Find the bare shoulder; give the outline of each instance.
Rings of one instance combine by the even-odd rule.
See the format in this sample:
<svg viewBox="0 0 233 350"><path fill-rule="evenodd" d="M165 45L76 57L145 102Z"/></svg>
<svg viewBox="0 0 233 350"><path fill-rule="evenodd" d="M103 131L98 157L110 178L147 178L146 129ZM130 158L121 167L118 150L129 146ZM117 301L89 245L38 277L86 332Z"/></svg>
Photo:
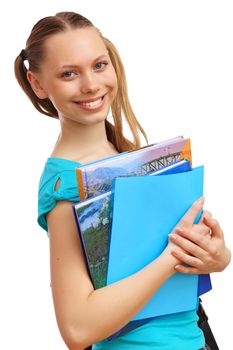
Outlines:
<svg viewBox="0 0 233 350"><path fill-rule="evenodd" d="M48 228L50 240L50 246L53 246L55 243L58 247L62 242L65 246L60 253L64 252L65 248L68 248L68 244L72 244L71 248L79 251L81 247L78 236L75 221L73 214L72 205L73 203L69 201L58 201L56 207L51 211L47 214L47 218ZM56 186L56 191L60 184L58 179Z"/></svg>

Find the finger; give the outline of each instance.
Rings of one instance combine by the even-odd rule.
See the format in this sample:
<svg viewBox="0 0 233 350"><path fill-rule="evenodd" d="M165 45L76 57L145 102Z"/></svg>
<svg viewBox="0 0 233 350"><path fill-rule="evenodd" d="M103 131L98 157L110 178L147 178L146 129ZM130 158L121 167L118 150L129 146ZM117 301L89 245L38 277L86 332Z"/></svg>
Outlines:
<svg viewBox="0 0 233 350"><path fill-rule="evenodd" d="M171 241L184 250L189 253L196 257L201 259L202 260L206 255L206 250L209 244L206 244L206 242L210 239L206 239L204 235L203 237L201 234L198 234L198 240L195 235L192 234L192 238L190 238L190 233L188 234L183 232L185 230L182 230L182 234L181 233L181 229L177 230L176 228L176 232L179 234L174 234L174 233L169 235ZM203 249L202 245L199 246L194 240L202 242L204 239L205 241L204 247L205 245L206 249Z"/></svg>
<svg viewBox="0 0 233 350"><path fill-rule="evenodd" d="M203 230L202 234L211 234L209 227L206 225L205 225L204 221L204 217L208 218L212 218L212 213L206 210L204 210L200 219L197 225L197 229L199 229Z"/></svg>
<svg viewBox="0 0 233 350"><path fill-rule="evenodd" d="M213 236L222 237L223 237L223 232L217 220L212 218L208 218L204 217L203 222L211 229L212 233Z"/></svg>
<svg viewBox="0 0 233 350"><path fill-rule="evenodd" d="M209 237L211 232L210 228L202 222L197 223L199 224L194 224L192 227L192 229L193 231L203 235L207 235Z"/></svg>
<svg viewBox="0 0 233 350"><path fill-rule="evenodd" d="M212 218L212 213L211 212L207 210L203 210L203 213L201 219L203 220L204 217L208 218Z"/></svg>
<svg viewBox="0 0 233 350"><path fill-rule="evenodd" d="M205 198L203 197L200 198L192 204L192 205L184 215L178 224L178 226L186 227L192 225L194 222L198 214L199 214L203 207Z"/></svg>
<svg viewBox="0 0 233 350"><path fill-rule="evenodd" d="M191 267L201 269L203 266L203 262L199 259L184 252L176 249L171 252L171 253L173 256L182 262L189 265L189 267Z"/></svg>
<svg viewBox="0 0 233 350"><path fill-rule="evenodd" d="M204 217L208 218L212 218L212 213L206 210L203 210L202 216L201 217L198 223L199 224L204 223Z"/></svg>
<svg viewBox="0 0 233 350"><path fill-rule="evenodd" d="M200 271L196 268L191 267L187 266L180 265L176 265L175 268L176 271L181 273L188 274L200 274Z"/></svg>
<svg viewBox="0 0 233 350"><path fill-rule="evenodd" d="M179 237L180 236L192 242L203 250L207 252L210 244L211 235L209 233L207 234L206 235L207 229L206 227L203 232L200 228L198 229L197 230L198 225L195 225L192 230L187 230L183 228L179 228L179 227L175 229L175 233L177 233Z"/></svg>

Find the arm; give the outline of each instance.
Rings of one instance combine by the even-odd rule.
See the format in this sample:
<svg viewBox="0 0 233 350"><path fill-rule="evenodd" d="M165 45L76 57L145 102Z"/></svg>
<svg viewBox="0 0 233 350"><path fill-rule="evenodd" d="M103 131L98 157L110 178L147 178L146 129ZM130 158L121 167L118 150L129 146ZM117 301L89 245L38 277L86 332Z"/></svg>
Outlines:
<svg viewBox="0 0 233 350"><path fill-rule="evenodd" d="M135 274L118 282L100 289L94 290L88 275L76 226L71 208L71 203L63 202L59 202L55 208L47 216L50 238L50 252L51 284L54 304L58 325L62 336L67 345L71 349L81 349L93 343L101 340L109 336L129 322L140 310L153 295L162 284L175 272L174 267L179 261L169 253L168 249L157 259Z"/></svg>
<svg viewBox="0 0 233 350"><path fill-rule="evenodd" d="M174 247L173 243L169 242L168 246L160 256L137 273L113 284L97 290L94 290L88 275L84 259L70 202L58 202L56 207L47 215L50 239L50 254L51 282L52 292L57 322L62 336L69 349L76 350L82 349L91 344L101 340L109 336L120 329L132 319L142 308L149 300L163 283L175 272L174 267L180 261L171 255L171 251ZM193 221L197 214L202 209L202 204L197 203L191 207L186 216L186 220Z"/></svg>

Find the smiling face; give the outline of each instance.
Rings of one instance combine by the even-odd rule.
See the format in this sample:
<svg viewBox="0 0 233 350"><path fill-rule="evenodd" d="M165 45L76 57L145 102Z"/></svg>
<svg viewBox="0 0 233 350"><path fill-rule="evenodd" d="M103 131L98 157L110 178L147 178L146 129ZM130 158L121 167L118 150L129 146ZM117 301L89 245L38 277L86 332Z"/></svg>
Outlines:
<svg viewBox="0 0 233 350"><path fill-rule="evenodd" d="M39 73L28 72L28 78L34 91L40 99L49 98L58 112L60 118L76 121L86 125L104 121L108 114L109 110L117 92L117 78L107 50L101 37L96 29L91 27L68 30L52 36L45 42L45 50L46 54L45 58L41 64Z"/></svg>

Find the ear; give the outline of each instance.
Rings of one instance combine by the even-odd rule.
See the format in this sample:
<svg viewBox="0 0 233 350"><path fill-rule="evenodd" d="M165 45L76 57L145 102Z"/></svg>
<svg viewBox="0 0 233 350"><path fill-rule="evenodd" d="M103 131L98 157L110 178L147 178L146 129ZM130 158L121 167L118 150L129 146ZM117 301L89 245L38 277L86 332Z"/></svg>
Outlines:
<svg viewBox="0 0 233 350"><path fill-rule="evenodd" d="M27 73L27 78L34 92L37 96L38 98L43 99L47 98L48 96L48 95L41 85L39 80L37 76L31 71L29 70Z"/></svg>

